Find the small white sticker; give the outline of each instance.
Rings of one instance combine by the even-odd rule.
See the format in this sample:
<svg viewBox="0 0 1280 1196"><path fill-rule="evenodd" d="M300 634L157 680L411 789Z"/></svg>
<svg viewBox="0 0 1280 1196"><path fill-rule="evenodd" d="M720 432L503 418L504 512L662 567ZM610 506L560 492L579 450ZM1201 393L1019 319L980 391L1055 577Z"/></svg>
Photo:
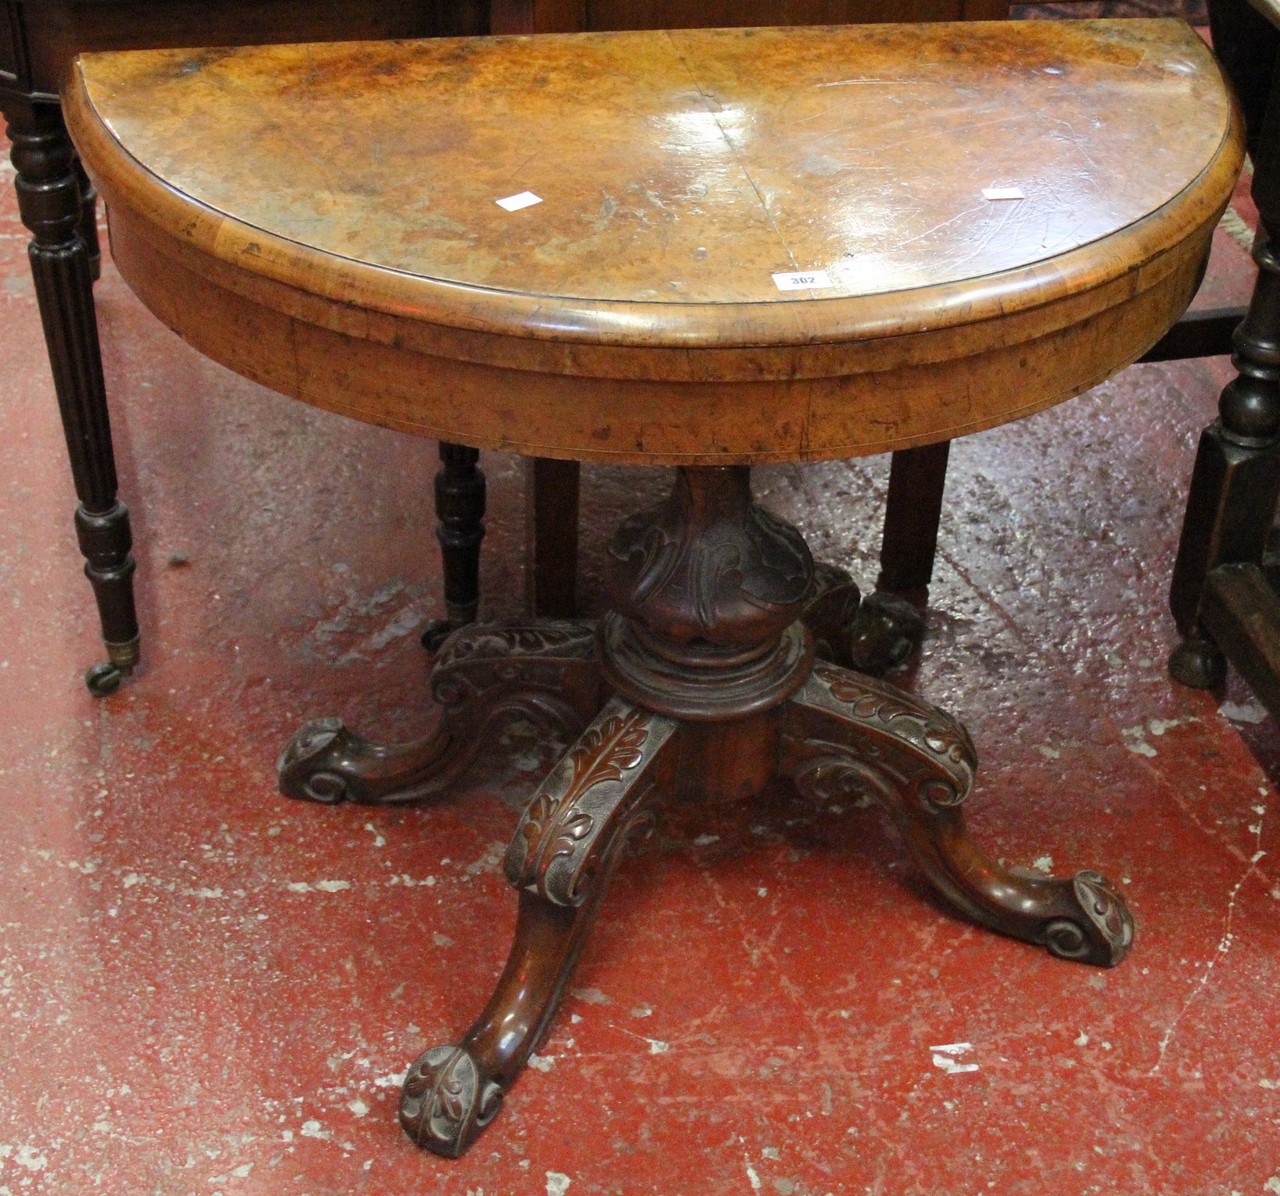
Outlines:
<svg viewBox="0 0 1280 1196"><path fill-rule="evenodd" d="M982 194L988 201L1007 200L1022 200L1026 198L1024 193L1019 187L1010 186L1006 187L992 187L983 189Z"/></svg>
<svg viewBox="0 0 1280 1196"><path fill-rule="evenodd" d="M980 1065L975 1063L961 1063L957 1060L973 1050L972 1044L965 1042L930 1047L933 1065L949 1074L963 1074L980 1070Z"/></svg>
<svg viewBox="0 0 1280 1196"><path fill-rule="evenodd" d="M771 274L775 284L780 291L809 290L829 288L835 285L826 271L810 271L806 272L788 272Z"/></svg>
<svg viewBox="0 0 1280 1196"><path fill-rule="evenodd" d="M525 191L518 194L494 201L501 207L510 212L514 212L542 202L542 198L529 191Z"/></svg>

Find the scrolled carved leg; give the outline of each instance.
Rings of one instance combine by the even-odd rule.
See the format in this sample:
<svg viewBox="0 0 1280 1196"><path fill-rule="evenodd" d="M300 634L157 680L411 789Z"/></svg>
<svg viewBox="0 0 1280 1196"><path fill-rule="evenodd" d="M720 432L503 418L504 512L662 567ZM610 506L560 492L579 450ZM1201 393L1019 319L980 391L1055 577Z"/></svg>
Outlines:
<svg viewBox="0 0 1280 1196"><path fill-rule="evenodd" d="M651 819L654 800L668 786L675 766L676 721L632 706L615 698L604 708L536 793L525 812L505 860L506 875L520 893L515 940L505 969L486 1008L459 1044L428 1049L410 1068L403 1089L399 1120L416 1144L451 1158L461 1155L496 1114L505 1093L528 1060L554 1016L597 913L610 872L629 836Z"/></svg>
<svg viewBox="0 0 1280 1196"><path fill-rule="evenodd" d="M278 761L279 787L285 795L331 804L346 800L369 804L401 804L427 798L450 786L493 741L497 727L519 716L548 732L573 735L589 722L605 699L594 654L594 626L586 622L566 620L523 624L473 624L453 634L443 645L431 673L432 693L443 711L435 731L420 740L398 745L379 745L349 730L337 719L322 719L303 726L286 747Z"/></svg>
<svg viewBox="0 0 1280 1196"><path fill-rule="evenodd" d="M820 561L815 567L815 592L800 618L813 635L817 655L821 659L877 677L905 663L922 642L924 631L924 617L907 601L887 593L875 592L864 598L847 571Z"/></svg>
<svg viewBox="0 0 1280 1196"><path fill-rule="evenodd" d="M968 835L960 807L972 788L977 758L967 732L951 717L887 684L821 663L787 708L783 734L783 767L801 790L826 798L836 795L870 797L891 814L928 879L944 896L977 921L1000 932L1045 946L1060 957L1108 966L1118 963L1132 944L1133 922L1118 891L1098 873L1084 870L1070 879L1037 877L1009 871L987 857Z"/></svg>

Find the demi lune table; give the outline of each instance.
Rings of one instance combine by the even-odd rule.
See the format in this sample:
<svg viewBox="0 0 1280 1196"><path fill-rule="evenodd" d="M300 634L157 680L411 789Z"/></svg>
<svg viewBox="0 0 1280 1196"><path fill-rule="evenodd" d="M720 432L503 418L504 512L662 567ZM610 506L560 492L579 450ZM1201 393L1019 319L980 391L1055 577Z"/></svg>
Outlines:
<svg viewBox="0 0 1280 1196"><path fill-rule="evenodd" d="M400 1121L419 1144L457 1156L490 1120L556 1011L623 843L666 803L746 801L779 774L810 795L870 797L888 810L933 886L976 921L1073 959L1113 965L1131 945L1132 921L1114 887L1092 870L1057 880L997 865L967 835L960 807L974 785L975 748L957 720L911 695L815 656L825 619L858 603L852 583L820 579L800 533L751 500L750 465L872 453L932 443L1026 416L1088 388L1139 356L1178 318L1193 294L1243 153L1232 104L1204 44L1179 21L1094 21L641 33L87 55L64 96L69 128L108 205L114 260L142 301L201 351L284 394L408 432L534 455L677 467L669 499L623 521L607 549L611 610L603 620L481 624L454 633L433 666L436 729L417 743L381 746L326 718L299 730L279 761L284 792L321 801L401 802L440 792L517 714L578 738L530 799L504 863L520 903L512 956L487 1007L460 1043L429 1049L407 1074Z"/></svg>

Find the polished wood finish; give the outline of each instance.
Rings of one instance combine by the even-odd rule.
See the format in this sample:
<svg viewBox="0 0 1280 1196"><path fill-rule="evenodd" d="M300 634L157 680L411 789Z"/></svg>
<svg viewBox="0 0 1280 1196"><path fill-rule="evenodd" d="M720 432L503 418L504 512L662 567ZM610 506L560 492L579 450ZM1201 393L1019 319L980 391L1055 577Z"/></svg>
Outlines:
<svg viewBox="0 0 1280 1196"><path fill-rule="evenodd" d="M493 0L490 6L491 32L496 34L692 28L855 24L860 23L1005 19L1009 14L1008 0L696 0Z"/></svg>
<svg viewBox="0 0 1280 1196"><path fill-rule="evenodd" d="M41 194L45 213L31 212L33 266L80 507L76 527L100 614L108 661L91 669L86 678L94 693L110 693L140 658L140 638L133 598L132 539L127 508L116 497L115 465L91 290L77 261L87 251L90 281L97 278L99 258L94 191L76 161L67 169L68 143L55 96L72 57L80 50L188 45L223 45L436 35L585 30L660 23L734 25L901 19L994 18L1008 15L1001 0L965 0L963 14L951 0L895 0L894 5L777 3L711 7L686 0L660 8L589 4L571 0L427 0L390 4L383 0L118 0L4 0L4 19L0 24L0 97L17 150L15 165L19 187ZM536 462L530 474L531 533L529 563L531 610L549 616L572 614L576 571L577 463ZM482 493L473 523L464 528L458 503L440 520L451 529L442 541L445 587L453 596L445 617L424 628L423 642L433 649L458 623L459 611L476 609L479 593L474 545L481 539ZM69 218L49 223L53 205L71 211L79 202L81 248L70 233L51 243L50 227L69 228ZM892 536L885 541L888 557L919 555L913 538L898 548Z"/></svg>
<svg viewBox="0 0 1280 1196"><path fill-rule="evenodd" d="M1242 135L1217 71L1198 39L1176 21L641 33L86 56L64 102L83 159L110 205L113 252L123 275L153 310L203 351L289 395L405 431L553 457L678 465L668 499L623 521L607 548L611 610L595 629L573 622L463 628L445 643L432 681L444 714L427 738L383 747L328 719L303 727L280 759L281 788L295 796L386 804L439 792L513 715L580 736L531 798L505 860L521 901L510 960L485 1011L458 1043L428 1049L407 1073L400 1114L413 1140L446 1156L462 1153L492 1116L555 1013L622 847L666 803L744 801L780 774L818 801L872 799L887 809L931 884L975 920L1074 960L1114 965L1132 944L1132 922L1117 891L1096 873L1028 878L989 858L968 835L961 812L976 775L974 746L954 718L905 693L815 656L857 593L848 580L816 567L800 534L753 501L750 464L927 445L1037 411L1085 388L1153 346L1190 301L1242 156ZM542 202L510 213L494 201L527 188ZM797 290L775 286L773 274L826 272ZM1150 158L1135 153L1160 128L1178 129ZM991 185L1020 186L1017 205L981 195Z"/></svg>
<svg viewBox="0 0 1280 1196"><path fill-rule="evenodd" d="M495 34L673 28L846 24L894 21L995 20L1010 16L1006 0L712 0L493 0L490 6L490 31ZM945 471L945 449L928 457L912 453L892 466L896 477L921 488L918 493L901 485L890 493L883 536L881 584L889 589L918 591L932 573ZM531 609L550 615L570 615L577 563L570 553L577 508L568 506L564 496L578 493L577 464L569 461L556 466L544 460L530 473L530 505L533 510L529 568ZM901 606L894 617L900 631L914 636L915 616ZM886 657L878 661L881 668L891 661ZM1175 355L1189 355L1175 347Z"/></svg>
<svg viewBox="0 0 1280 1196"><path fill-rule="evenodd" d="M121 272L158 314L204 352L276 389L361 419L471 445L576 459L716 464L845 456L932 443L1036 411L1086 388L1146 351L1188 303L1238 157L1231 110L1206 49L1184 26L1130 21L900 27L548 37L535 42L477 41L87 57L67 96L79 143L113 205L113 247ZM325 79L370 79L375 69L397 71L405 107L383 113ZM1146 170L1136 168L1131 147L1161 120L1186 128ZM828 270L834 285L819 293L778 291L773 272ZM542 204L509 214L493 201L523 188L544 196ZM1015 179L1026 201L986 202L981 188ZM151 169L108 150L119 134ZM422 370L443 371L448 383L424 392ZM670 384L680 385L682 419L669 419ZM404 191L424 160L432 165L417 194ZM147 119L155 107L176 114L173 129ZM612 81L585 99L581 75ZM1080 63L1071 79L1052 74L1062 57ZM439 120L419 121L421 104L433 104ZM444 89L463 70L472 86ZM999 317L999 343L982 334ZM939 57L956 82L940 83Z"/></svg>

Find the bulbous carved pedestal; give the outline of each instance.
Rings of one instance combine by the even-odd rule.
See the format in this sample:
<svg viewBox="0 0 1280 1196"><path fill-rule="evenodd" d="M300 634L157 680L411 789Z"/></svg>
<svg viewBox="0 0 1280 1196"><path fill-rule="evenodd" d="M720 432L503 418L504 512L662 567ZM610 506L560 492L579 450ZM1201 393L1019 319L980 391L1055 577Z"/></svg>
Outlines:
<svg viewBox="0 0 1280 1196"><path fill-rule="evenodd" d="M800 534L752 502L746 467L681 468L668 501L623 523L609 547L613 609L595 631L580 621L462 628L447 641L433 671L433 691L443 710L436 732L416 744L380 748L330 720L303 727L280 759L283 791L313 800L388 803L423 798L449 785L481 751L498 719L520 715L578 739L532 796L505 859L505 871L520 897L511 957L486 1008L459 1043L431 1048L411 1067L404 1085L400 1121L413 1141L445 1156L458 1157L491 1119L554 1016L602 899L609 874L629 837L652 822L660 800L676 795L719 801L748 799L779 773L819 799L868 797L887 809L931 884L965 913L992 929L1045 946L1064 958L1113 966L1132 944L1133 923L1118 892L1096 871L1059 879L1016 874L987 857L966 832L961 807L973 785L977 759L968 735L951 716L883 682L815 657L815 649L858 608L857 590L842 576L816 572Z"/></svg>

